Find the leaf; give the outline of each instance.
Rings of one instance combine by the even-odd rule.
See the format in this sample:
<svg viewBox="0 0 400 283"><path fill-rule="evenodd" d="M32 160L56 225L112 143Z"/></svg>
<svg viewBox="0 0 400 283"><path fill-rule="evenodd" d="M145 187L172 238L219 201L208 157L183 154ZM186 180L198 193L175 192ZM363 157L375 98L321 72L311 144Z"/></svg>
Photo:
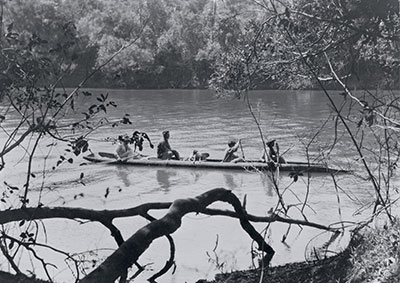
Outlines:
<svg viewBox="0 0 400 283"><path fill-rule="evenodd" d="M88 113L84 112L81 113L85 115L85 119L87 120L91 117L90 116Z"/></svg>
<svg viewBox="0 0 400 283"><path fill-rule="evenodd" d="M7 32L10 33L11 33L13 29L13 25L14 23L13 22L11 23L7 26Z"/></svg>
<svg viewBox="0 0 400 283"><path fill-rule="evenodd" d="M89 145L87 142L83 145L82 150L82 152L86 152L88 149Z"/></svg>
<svg viewBox="0 0 400 283"><path fill-rule="evenodd" d="M132 124L132 122L130 121L131 120L126 117L123 117L122 122L124 124Z"/></svg>
<svg viewBox="0 0 400 283"><path fill-rule="evenodd" d="M303 173L300 171L293 171L289 173L289 177L292 178L293 178L293 182L297 182L299 177L299 176L303 176Z"/></svg>
<svg viewBox="0 0 400 283"><path fill-rule="evenodd" d="M73 158L69 158L67 161L72 164L73 162Z"/></svg>
<svg viewBox="0 0 400 283"><path fill-rule="evenodd" d="M36 175L33 173L30 174L32 178L36 178Z"/></svg>
<svg viewBox="0 0 400 283"><path fill-rule="evenodd" d="M102 100L103 98L103 102L105 102L106 101L108 97L108 92L106 95L102 94L101 95Z"/></svg>
<svg viewBox="0 0 400 283"><path fill-rule="evenodd" d="M81 171L80 177L81 181L83 179L84 175L83 171L82 173Z"/></svg>
<svg viewBox="0 0 400 283"><path fill-rule="evenodd" d="M287 26L288 28L289 22L287 19L281 19L278 25L280 26L278 27L282 26L286 28Z"/></svg>
<svg viewBox="0 0 400 283"><path fill-rule="evenodd" d="M107 113L105 105L101 104L103 105L99 105L99 110L103 110L106 114Z"/></svg>
<svg viewBox="0 0 400 283"><path fill-rule="evenodd" d="M94 104L92 105L88 108L89 112L89 114L91 114L95 113L95 109L94 111L95 107L97 110L97 106L98 105Z"/></svg>
<svg viewBox="0 0 400 283"><path fill-rule="evenodd" d="M20 221L19 225L20 227L24 225L25 224L25 220L21 220L23 221Z"/></svg>
<svg viewBox="0 0 400 283"><path fill-rule="evenodd" d="M4 184L11 190L19 190L19 188L15 186L10 185L6 182L4 180Z"/></svg>
<svg viewBox="0 0 400 283"><path fill-rule="evenodd" d="M285 11L285 15L288 19L290 16L290 12L288 8L286 6Z"/></svg>

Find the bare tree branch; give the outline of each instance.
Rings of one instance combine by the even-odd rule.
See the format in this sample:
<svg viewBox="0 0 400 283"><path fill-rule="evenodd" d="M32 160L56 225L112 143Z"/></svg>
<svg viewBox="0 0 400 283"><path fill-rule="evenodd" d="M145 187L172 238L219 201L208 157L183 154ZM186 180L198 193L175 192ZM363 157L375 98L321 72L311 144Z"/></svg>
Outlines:
<svg viewBox="0 0 400 283"><path fill-rule="evenodd" d="M12 222L17 222L23 220L50 219L58 218L75 219L82 219L100 222L112 231L113 235L116 239L117 243L123 242L123 239L119 237L115 230L110 228L108 223L114 219L119 218L145 215L150 210L155 210L168 209L172 204L171 202L157 203L147 203L129 209L113 210L94 210L81 208L67 207L48 207L28 208L0 211L0 224L4 224ZM277 215L265 216L258 216L246 213L249 221L256 222L281 222L291 224L298 224L325 230L332 231L330 227L311 222L281 217ZM237 214L233 211L213 209L208 208L196 212L208 215L220 215L238 218Z"/></svg>
<svg viewBox="0 0 400 283"><path fill-rule="evenodd" d="M167 214L160 219L152 222L140 229L133 235L117 250L105 260L102 264L83 279L80 283L97 282L95 283L106 282L112 282L118 278L124 271L132 265L149 246L153 240L174 232L180 227L182 217L186 214L192 212L199 212L214 202L221 201L226 202L232 205L239 216L241 226L249 235L254 240L258 243L258 248L266 253L264 259L265 265L268 265L275 252L264 240L262 236L257 232L247 219L247 216L239 200L236 196L226 189L218 188L207 192L194 198L180 199L173 202Z"/></svg>

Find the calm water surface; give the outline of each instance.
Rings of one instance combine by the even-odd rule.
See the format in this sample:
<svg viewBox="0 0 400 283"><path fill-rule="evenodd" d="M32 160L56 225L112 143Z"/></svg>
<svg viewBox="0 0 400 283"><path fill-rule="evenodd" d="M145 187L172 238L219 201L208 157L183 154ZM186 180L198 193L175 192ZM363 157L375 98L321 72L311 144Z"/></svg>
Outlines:
<svg viewBox="0 0 400 283"><path fill-rule="evenodd" d="M247 207L250 214L266 215L269 209L275 206L277 199L275 190L268 176L259 173L165 168L126 167L97 164L80 165L84 160L77 160L72 164L65 164L56 170L51 170L59 155L64 154L64 147L58 145L54 150L42 145L34 170L38 177L33 181L34 191L31 196L31 204L38 201L51 206L61 205L99 209L119 209L132 207L147 202L164 202L198 195L212 188L221 187L231 189L240 199L247 195ZM96 151L114 151L115 145L103 139L138 130L147 132L155 145L160 139L162 130L169 129L171 133L170 143L173 148L178 149L182 156L188 156L193 149L208 152L215 158L222 158L227 142L233 138L242 138L244 155L248 158L258 158L261 154L261 144L257 127L244 100L217 99L208 91L157 90L153 91L107 90L91 90L95 93L108 93L119 107L109 111L109 120L117 119L129 112L133 124L116 127L105 126L91 136L91 150ZM176 260L177 268L175 274L168 273L159 282L193 282L201 278L212 279L216 272L247 268L251 266L251 240L241 229L237 220L220 217L211 217L199 215L189 215L184 218L181 228L173 234L176 246ZM267 139L277 139L287 160L305 161L305 146L324 121L329 118L330 110L322 93L315 92L259 91L251 93L250 98L253 108ZM279 175L280 188L285 190L286 204L292 204L289 214L294 218L303 219L296 206L307 197L309 206L303 210L308 220L327 225L334 224L341 220L352 221L362 219L362 214L354 215L356 209L365 204L374 196L370 187L346 176L338 176L338 182L347 193L335 191L330 175L314 174L309 181L305 176L293 184L286 172ZM97 224L52 220L46 222L47 235L42 235L49 243L72 253L79 253L97 248L104 258L116 247L107 230ZM266 233L267 240L277 252L271 264L276 265L303 260L312 246L324 243L331 236L316 229L291 226L285 244L280 241L288 231L288 226L274 223ZM148 268L137 281L142 282L160 269L168 258L169 245L165 239L158 239L138 262ZM15 165L0 177L18 183L20 177L26 166L25 156L16 154L8 162ZM330 165L334 167L345 166L353 158L346 153L349 143L343 138L332 153ZM310 148L311 158L317 158L321 149L333 139L333 125L331 119L327 127ZM126 239L147 221L137 218L115 221ZM53 270L57 280L71 282L69 269L62 264L62 259L52 254L52 261L59 262L60 268ZM344 238L331 248L338 249L347 243ZM82 101L77 105L83 108L91 105L92 101ZM151 155L156 153L146 145L143 153ZM43 167L48 177L45 184L41 178ZM256 228L261 232L267 224L256 224ZM218 270L214 262L223 263L222 269ZM83 184L79 182L80 172L84 172ZM163 213L157 212L153 216L160 217ZM106 198L106 190L110 191Z"/></svg>

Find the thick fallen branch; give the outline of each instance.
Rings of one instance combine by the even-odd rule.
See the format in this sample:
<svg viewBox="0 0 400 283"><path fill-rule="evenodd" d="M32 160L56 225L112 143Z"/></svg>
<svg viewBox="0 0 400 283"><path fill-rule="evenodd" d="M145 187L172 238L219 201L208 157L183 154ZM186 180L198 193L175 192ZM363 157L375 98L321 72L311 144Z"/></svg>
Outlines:
<svg viewBox="0 0 400 283"><path fill-rule="evenodd" d="M273 250L269 247L254 229L249 222L281 222L291 224L295 224L312 227L329 231L336 231L333 228L315 223L300 220L285 218L275 214L264 216L257 216L249 214L243 209L238 199L231 192L224 189L214 189L193 199L179 200L173 203L169 202L161 203L148 203L127 209L113 210L95 210L79 208L53 207L24 208L4 211L0 211L0 224L25 220L49 219L54 218L79 219L100 222L110 230L119 247L123 246L124 240L117 227L112 223L115 218L141 216L149 220L157 222L156 227L161 230L156 234L148 232L146 227L142 228L153 236L148 244L149 245L155 237L167 236L180 227L181 216L191 212L200 213L207 215L215 215L226 216L240 219L242 225L252 238L256 237L257 244L266 245L262 249L267 252L267 256L266 261L269 261L273 254ZM206 207L215 201L222 201L230 203L235 209L235 211L212 209ZM153 210L170 209L165 217L159 220L149 219L148 211ZM161 275L173 266L174 260L173 255L160 272ZM174 244L170 242L172 250ZM133 254L139 251L134 249ZM137 263L137 268L141 268Z"/></svg>
<svg viewBox="0 0 400 283"><path fill-rule="evenodd" d="M51 219L56 218L81 219L100 222L109 228L108 225L113 219L118 218L138 216L144 216L151 210L158 210L167 209L173 204L170 202L160 203L148 203L127 209L113 210L94 210L81 208L63 207L48 207L28 208L0 211L0 224L4 224L12 222L16 222L24 220ZM258 216L250 214L247 214L249 221L254 222L262 222L266 223L273 222L281 222L291 224L296 224L315 228L330 231L336 231L333 228L316 223L282 217L275 214L268 216ZM218 215L238 218L235 212L226 210L210 209L206 208L199 212L203 214L213 216Z"/></svg>
<svg viewBox="0 0 400 283"><path fill-rule="evenodd" d="M239 216L241 226L258 245L258 248L266 253L263 263L267 266L274 254L274 250L265 242L263 238L248 221L246 213L237 197L226 189L218 188L207 192L194 198L182 199L174 201L169 209L168 213L160 219L152 222L140 229L133 235L117 250L111 255L98 267L83 279L80 283L97 282L95 283L106 282L113 282L128 268L136 261L155 239L173 233L180 227L182 217L186 214L192 212L199 212L214 202L221 201L231 204Z"/></svg>

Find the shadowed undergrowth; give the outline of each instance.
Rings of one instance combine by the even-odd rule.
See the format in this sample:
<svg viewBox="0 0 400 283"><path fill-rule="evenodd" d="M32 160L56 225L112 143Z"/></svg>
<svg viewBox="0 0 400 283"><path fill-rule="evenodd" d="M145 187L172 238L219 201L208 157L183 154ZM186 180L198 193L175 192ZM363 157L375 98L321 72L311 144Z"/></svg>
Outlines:
<svg viewBox="0 0 400 283"><path fill-rule="evenodd" d="M209 283L285 283L330 283L349 282L353 283L370 282L378 282L383 283L396 282L400 282L400 270L399 266L400 254L399 246L400 236L400 226L398 218L396 222L393 226L384 226L377 228L367 227L355 235L346 249L338 255L328 258L312 262L305 262L291 263L281 266L272 267L263 271L259 269L243 271L237 271L230 273L218 274L215 280ZM199 280L198 283L204 283L208 281ZM259 279L263 276L263 280Z"/></svg>

